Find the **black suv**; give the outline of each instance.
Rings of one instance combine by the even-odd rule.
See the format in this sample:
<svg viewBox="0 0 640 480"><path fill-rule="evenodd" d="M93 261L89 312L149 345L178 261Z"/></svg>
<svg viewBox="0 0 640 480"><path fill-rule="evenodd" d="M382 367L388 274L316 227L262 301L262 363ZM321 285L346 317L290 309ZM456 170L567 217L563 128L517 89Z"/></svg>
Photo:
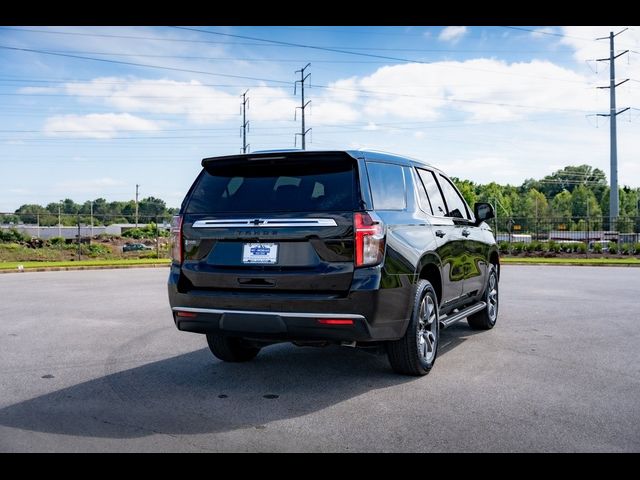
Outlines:
<svg viewBox="0 0 640 480"><path fill-rule="evenodd" d="M252 360L264 346L288 340L297 345L341 345L385 348L393 370L403 374L424 375L432 368L437 355L440 329L466 317L473 329L491 329L496 323L498 308L499 255L491 228L484 222L494 216L492 205L478 202L472 212L452 182L441 171L418 160L371 151L274 151L203 159L203 169L187 194L172 225L172 262L168 284L169 298L178 330L205 334L213 355L225 361L238 362Z"/></svg>

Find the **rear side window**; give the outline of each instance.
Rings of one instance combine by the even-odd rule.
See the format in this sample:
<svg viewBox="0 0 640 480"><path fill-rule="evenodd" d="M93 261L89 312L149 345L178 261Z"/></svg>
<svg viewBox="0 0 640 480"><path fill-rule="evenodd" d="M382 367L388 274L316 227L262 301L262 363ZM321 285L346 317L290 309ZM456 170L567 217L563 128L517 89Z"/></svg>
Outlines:
<svg viewBox="0 0 640 480"><path fill-rule="evenodd" d="M432 208L433 214L436 216L446 216L447 212L445 203L433 173L429 171L421 169L417 169L427 194L428 199Z"/></svg>
<svg viewBox="0 0 640 480"><path fill-rule="evenodd" d="M356 187L353 161L315 158L310 160L258 161L212 162L206 167L194 188L185 211L198 214L257 212L305 212L354 210L356 206Z"/></svg>
<svg viewBox="0 0 640 480"><path fill-rule="evenodd" d="M406 202L404 176L401 166L391 164L372 162L367 162L367 169L371 191L373 199L374 208L380 210L404 210L406 207Z"/></svg>

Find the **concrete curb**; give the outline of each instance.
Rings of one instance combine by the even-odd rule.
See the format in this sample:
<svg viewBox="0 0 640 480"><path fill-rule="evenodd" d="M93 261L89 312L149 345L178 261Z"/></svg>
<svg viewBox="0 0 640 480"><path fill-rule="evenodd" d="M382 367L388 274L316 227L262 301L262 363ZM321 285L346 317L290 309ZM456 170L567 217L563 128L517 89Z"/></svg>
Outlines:
<svg viewBox="0 0 640 480"><path fill-rule="evenodd" d="M587 267L629 267L633 268L636 267L640 267L640 263L596 263L592 264L586 263L560 263L556 262L552 263L546 263L542 262L538 263L532 262L515 262L509 261L507 262L501 262L501 267L507 265L528 266L526 265L535 266L564 266Z"/></svg>
<svg viewBox="0 0 640 480"><path fill-rule="evenodd" d="M0 269L0 274L9 273L21 273L36 272L59 271L84 270L118 269L137 268L148 268L169 267L170 263L160 263L156 264L146 264L124 265L110 265L88 266L51 267L25 268L23 272L21 272L16 269Z"/></svg>

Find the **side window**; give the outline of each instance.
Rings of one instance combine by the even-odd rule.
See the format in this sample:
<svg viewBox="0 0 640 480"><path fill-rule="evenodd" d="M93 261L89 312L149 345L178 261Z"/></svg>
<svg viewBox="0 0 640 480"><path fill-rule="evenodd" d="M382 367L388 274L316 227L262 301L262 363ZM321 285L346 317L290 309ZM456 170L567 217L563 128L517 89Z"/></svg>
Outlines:
<svg viewBox="0 0 640 480"><path fill-rule="evenodd" d="M431 171L421 169L417 169L421 180L423 184L434 215L437 216L446 216L447 212L446 206L434 175Z"/></svg>
<svg viewBox="0 0 640 480"><path fill-rule="evenodd" d="M426 213L433 214L433 210L425 189L423 185L422 181L418 176L417 172L414 168L414 184L418 197L418 201L420 209Z"/></svg>
<svg viewBox="0 0 640 480"><path fill-rule="evenodd" d="M440 175L440 182L448 207L448 217L463 218L471 220L464 201L454 186L449 179L442 175Z"/></svg>
<svg viewBox="0 0 640 480"><path fill-rule="evenodd" d="M373 199L374 208L381 210L404 210L406 207L406 202L404 176L401 166L391 164L372 162L367 162L367 170L369 178L369 182Z"/></svg>

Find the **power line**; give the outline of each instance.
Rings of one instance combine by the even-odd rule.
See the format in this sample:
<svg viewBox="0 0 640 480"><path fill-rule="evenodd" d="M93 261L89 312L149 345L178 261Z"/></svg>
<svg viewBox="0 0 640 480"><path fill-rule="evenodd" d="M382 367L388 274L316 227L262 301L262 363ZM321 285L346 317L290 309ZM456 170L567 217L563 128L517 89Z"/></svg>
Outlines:
<svg viewBox="0 0 640 480"><path fill-rule="evenodd" d="M538 30L521 27L509 26L500 26L500 28L510 29L529 32L543 35L561 37L570 38L587 41L596 41L592 38L580 37L569 35L554 32L550 32L542 30Z"/></svg>
<svg viewBox="0 0 640 480"><path fill-rule="evenodd" d="M297 47L331 52L336 53L361 56L412 63L425 64L432 64L435 62L430 62L404 58L387 56L353 51L340 48L324 47L315 45L311 45L254 37L225 33L187 27L172 26L172 28L209 34L261 41L286 46L293 46ZM525 77L544 78L549 78L509 72L504 72L460 65L450 65L444 62L441 66L449 68L480 71ZM553 80L575 83L585 83L581 81L565 79L555 79Z"/></svg>
<svg viewBox="0 0 640 480"><path fill-rule="evenodd" d="M185 69L127 62L73 55L54 53L45 51L4 46L0 45L0 48L5 49L22 51L87 60L136 66L141 67L161 69L211 75L271 82L283 84L289 84L291 83L283 80L269 79L228 74L216 73ZM324 85L309 85L313 87L340 90L353 91L363 93L370 93L378 95L386 95L417 98L435 98L443 101L450 102L494 105L506 107L511 107L533 109L585 112L584 110L568 109L553 107L533 105L531 106L498 102L491 102L475 100L446 98L434 96L423 96L407 94L401 94L390 92L373 91L361 89L353 89Z"/></svg>
<svg viewBox="0 0 640 480"><path fill-rule="evenodd" d="M22 96L45 97L65 97L88 98L113 98L111 99L128 98L175 99L232 99L233 97L230 93L225 96L202 95L198 96L166 95L121 95L119 91L114 91L109 95L98 95L92 94L86 95L70 93L44 93L36 92L32 93L26 92L16 92L0 93L0 96ZM272 99L281 99L281 96L265 95L263 96L259 95L255 98Z"/></svg>
<svg viewBox="0 0 640 480"><path fill-rule="evenodd" d="M150 37L130 35L123 35L88 33L78 32L68 32L34 29L7 27L0 27L0 29L27 32L41 33L59 35L98 37L130 39L173 42L196 43L231 45L256 46L267 47L273 45L266 45L263 43L252 43L227 41L225 42L208 40L197 40L178 38L154 37ZM545 50L507 50L485 49L431 49L409 48L369 47L341 46L326 46L326 48L332 48L356 50L371 51L394 51L417 52L436 53L440 52L445 53L472 53L476 52L480 53L484 52L499 53L551 53ZM294 44L287 47L297 47ZM286 48L288 45L279 45Z"/></svg>
<svg viewBox="0 0 640 480"><path fill-rule="evenodd" d="M15 47L0 45L0 49L29 52L48 55L87 60L109 63L133 66L158 69L208 75L261 81L267 81L275 83L290 84L290 82L271 79L262 79L254 77L210 72L172 67L144 64L133 62L129 62L107 59L103 59L91 57L67 54L55 53L41 50Z"/></svg>

